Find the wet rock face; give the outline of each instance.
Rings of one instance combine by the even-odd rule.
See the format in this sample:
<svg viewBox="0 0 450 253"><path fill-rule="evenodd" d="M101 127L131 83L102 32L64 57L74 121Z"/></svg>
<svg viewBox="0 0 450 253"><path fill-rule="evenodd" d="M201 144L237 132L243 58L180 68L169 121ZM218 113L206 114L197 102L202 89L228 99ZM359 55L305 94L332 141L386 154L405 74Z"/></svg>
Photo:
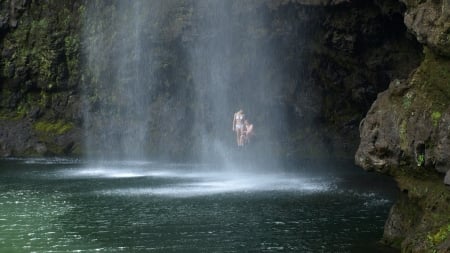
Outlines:
<svg viewBox="0 0 450 253"><path fill-rule="evenodd" d="M390 169L402 166L407 166L432 169L439 173L446 173L450 168L450 161L449 157L450 145L449 131L450 113L448 98L450 94L448 81L450 66L449 60L436 55L428 49L425 60L408 80L394 80L387 90L379 94L376 100L360 125L360 135L361 141L355 156L355 162L366 170L374 170L386 172Z"/></svg>
<svg viewBox="0 0 450 253"><path fill-rule="evenodd" d="M2 1L0 4L0 35L4 31L13 28L17 27L18 21L18 19L21 15L29 3L31 1L27 0L5 0L7 1Z"/></svg>
<svg viewBox="0 0 450 253"><path fill-rule="evenodd" d="M442 124L439 126L443 129L437 133L437 138L438 140L436 146L433 153L434 157L434 161L435 167L438 172L445 173L449 174L450 168L450 138L449 134L450 130L449 128L450 116L448 112L442 116Z"/></svg>
<svg viewBox="0 0 450 253"><path fill-rule="evenodd" d="M361 123L360 127L361 141L355 157L356 164L367 170L375 170L383 172L390 166L399 164L399 153L395 154L391 150L398 150L399 142L397 131L383 131L383 129L395 129L397 126L398 116L390 110L379 110L382 106L389 103L389 94L385 94L388 92L382 92L374 103L365 118Z"/></svg>
<svg viewBox="0 0 450 253"><path fill-rule="evenodd" d="M348 155L353 155L358 145L358 129L359 123L367 112L379 93L387 88L390 82L396 78L407 78L410 72L419 65L422 57L421 53L422 49L415 39L409 36L403 23L403 13L406 7L398 1L345 1L339 4L325 7L322 18L318 21L320 25L314 32L315 40L314 50L309 62L311 81L303 83L298 89L294 103L299 112L310 106L300 103L307 100L302 96L301 91L310 89L316 95L312 104L316 105L317 114L315 118L300 121L299 125L312 121L315 126L319 125L328 131L321 136L326 136L328 141L326 146L330 147L329 154L337 150L346 151ZM294 114L293 119L298 117Z"/></svg>
<svg viewBox="0 0 450 253"><path fill-rule="evenodd" d="M430 0L426 1L402 0L406 7L404 21L410 32L415 35L418 41L428 48L427 56L418 69L408 79L391 83L389 89L378 96L360 127L361 142L355 157L356 163L368 170L377 170L384 171L392 167L405 165L431 168L440 173L447 173L450 163L449 156L450 144L448 123L450 119L448 102L449 88L449 74L450 38L450 3L445 0Z"/></svg>
<svg viewBox="0 0 450 253"><path fill-rule="evenodd" d="M420 210L415 202L410 200L403 194L402 194L399 199L390 210L389 217L385 224L384 235L384 242L400 248L401 243L405 236L412 227L416 226L417 220L420 219Z"/></svg>
<svg viewBox="0 0 450 253"><path fill-rule="evenodd" d="M0 133L0 156L14 156L16 150L22 152L31 151L35 151L33 146L37 141L31 134L30 128L31 128L30 124L25 122L4 122L0 121L0 127L2 130ZM27 129L29 131L23 131L23 129ZM41 151L45 152L45 150L39 150Z"/></svg>
<svg viewBox="0 0 450 253"><path fill-rule="evenodd" d="M65 155L74 153L75 143L79 143L81 116L78 110L80 99L77 88L80 78L79 64L80 60L79 47L79 25L80 1L45 1L7 0L0 3L0 130L0 156L43 155Z"/></svg>
<svg viewBox="0 0 450 253"><path fill-rule="evenodd" d="M450 206L450 192L448 188L450 184L450 88L449 1L425 1L403 0L407 8L404 21L407 27L425 47L425 56L419 67L406 79L392 81L387 90L379 94L360 126L360 144L355 156L355 163L367 170L374 170L392 175L396 180L402 192L401 198L392 208L385 226L384 235L384 242L400 248L405 252L449 252L450 246L449 222L448 217Z"/></svg>
<svg viewBox="0 0 450 253"><path fill-rule="evenodd" d="M446 185L450 185L450 169L449 172L448 170L444 179L444 182Z"/></svg>
<svg viewBox="0 0 450 253"><path fill-rule="evenodd" d="M450 2L446 0L429 0L425 1L409 0L400 0L405 3L408 9L405 14L405 24L417 38L419 42L423 43L437 51L443 55L450 56Z"/></svg>
<svg viewBox="0 0 450 253"><path fill-rule="evenodd" d="M360 126L360 144L355 156L355 163L367 170L374 170L392 175L398 183L403 197L392 209L385 227L384 240L388 243L401 248L405 252L448 252L450 248L450 236L448 230L448 215L450 208L450 192L447 186L450 182L450 133L450 62L447 36L449 24L448 17L448 1L404 1L407 7L405 22L409 29L425 47L423 60L418 68L414 70L408 78L393 81L387 90L379 94Z"/></svg>
<svg viewBox="0 0 450 253"><path fill-rule="evenodd" d="M287 62L286 68L291 69L296 68L300 76L298 80L288 80L292 83L285 93L288 116L292 129L289 141L291 156L297 157L311 157L320 156L324 153L335 156L346 156L353 155L358 144L358 124L364 116L378 93L386 89L390 81L396 78L405 78L420 62L422 48L416 41L407 34L403 21L404 5L397 1L293 1L275 1L280 9L286 6L291 12L301 5L314 6L315 13L310 17L307 24L296 26L303 30L298 37L293 39L288 49L292 52L302 52L297 59L307 59ZM290 21L299 25L305 13L299 12ZM313 12L306 10L306 15ZM305 43L303 38L310 38Z"/></svg>

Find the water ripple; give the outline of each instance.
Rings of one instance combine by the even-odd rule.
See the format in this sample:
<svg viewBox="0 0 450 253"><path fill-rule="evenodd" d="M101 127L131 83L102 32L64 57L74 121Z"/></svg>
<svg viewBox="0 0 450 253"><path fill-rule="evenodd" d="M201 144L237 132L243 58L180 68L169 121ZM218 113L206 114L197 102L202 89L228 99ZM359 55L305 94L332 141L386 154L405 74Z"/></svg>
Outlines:
<svg viewBox="0 0 450 253"><path fill-rule="evenodd" d="M116 165L112 168L97 166L90 168L80 168L64 165L36 170L35 164L27 164L32 168L21 173L0 171L0 252L146 252L150 251L165 252L169 251L240 252L246 251L263 252L349 252L358 241L363 244L380 236L389 207L390 199L376 192L342 188L334 177L316 176L305 176L299 173L253 173L242 171L209 171L202 167L195 169L190 167L185 171L174 165L130 163L123 167Z"/></svg>

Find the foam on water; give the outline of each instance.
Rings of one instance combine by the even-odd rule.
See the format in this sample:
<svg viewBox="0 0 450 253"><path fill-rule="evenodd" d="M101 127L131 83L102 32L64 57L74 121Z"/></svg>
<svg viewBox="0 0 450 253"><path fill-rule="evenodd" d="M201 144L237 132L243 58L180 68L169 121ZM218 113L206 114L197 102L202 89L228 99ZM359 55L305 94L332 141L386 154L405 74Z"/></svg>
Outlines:
<svg viewBox="0 0 450 253"><path fill-rule="evenodd" d="M91 168L78 169L60 170L57 176L61 176L71 178L126 178L149 177L176 177L176 174L174 172L158 170L150 170L146 171L142 169L128 169L109 167L89 167Z"/></svg>
<svg viewBox="0 0 450 253"><path fill-rule="evenodd" d="M62 168L49 173L42 174L37 170L32 171L33 177L43 177L54 180L67 179L140 179L138 186L134 187L119 187L99 190L92 193L107 196L141 196L190 197L223 194L264 192L293 192L303 194L325 192L332 192L339 195L346 195L367 200L365 206L378 206L386 204L390 201L380 198L375 192L356 192L351 189L344 189L338 186L341 178L334 176L313 176L300 173L275 172L259 171L254 168L235 167L223 168L217 168L209 164L202 164L162 163L142 160L112 161L102 162L95 165L78 160L62 159L34 159L24 160L24 164L40 164L44 165L53 164L71 164L75 166ZM155 183L160 179L164 179L163 183Z"/></svg>
<svg viewBox="0 0 450 253"><path fill-rule="evenodd" d="M135 195L157 195L171 197L189 197L231 193L247 193L263 191L281 191L310 192L326 191L328 188L328 183L315 183L304 179L270 178L258 179L250 178L232 179L228 178L216 179L212 178L211 181L203 181L184 183L172 184L168 186L156 187L142 187L105 190L97 193L108 195L137 196Z"/></svg>
<svg viewBox="0 0 450 253"><path fill-rule="evenodd" d="M178 197L185 197L240 192L277 191L316 192L329 190L333 183L330 178L312 177L307 177L297 173L282 173L249 171L244 168L222 169L211 171L206 165L183 164L165 164L159 163L126 161L128 162L113 162L96 166L90 166L82 168L66 168L58 170L50 175L53 179L76 179L109 178L113 179L126 178L130 179L137 178L148 178L148 186L143 186L128 188L117 188L105 190L95 193L97 194L116 195L156 195ZM163 178L170 181L166 184L155 186L155 180Z"/></svg>
<svg viewBox="0 0 450 253"><path fill-rule="evenodd" d="M159 171L143 173L146 177L158 177L177 178L178 180L173 183L157 187L150 186L146 187L121 188L102 191L99 194L114 195L157 195L173 197L188 197L241 192L245 193L263 191L284 191L311 192L324 191L329 189L331 182L322 181L325 179L303 178L299 175L289 175L275 174L255 175L244 173L233 174L216 172L212 173L208 172L195 171L181 175L172 171Z"/></svg>
<svg viewBox="0 0 450 253"><path fill-rule="evenodd" d="M19 161L25 163L23 164L38 165L55 165L74 164L80 164L82 161L78 159L66 158L55 157L51 158L17 158L11 157L13 158L3 158L3 160L8 161Z"/></svg>

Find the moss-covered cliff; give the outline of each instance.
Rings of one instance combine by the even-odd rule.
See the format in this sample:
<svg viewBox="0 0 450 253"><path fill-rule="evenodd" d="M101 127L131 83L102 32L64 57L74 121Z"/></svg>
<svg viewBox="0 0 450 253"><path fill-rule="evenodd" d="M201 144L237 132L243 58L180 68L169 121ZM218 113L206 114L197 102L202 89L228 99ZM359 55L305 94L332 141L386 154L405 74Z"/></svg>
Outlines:
<svg viewBox="0 0 450 253"><path fill-rule="evenodd" d="M450 7L447 1L405 1L407 8L405 22L410 30L425 47L425 56L419 67L412 72L408 78L393 81L387 90L379 95L360 127L361 142L355 157L356 163L368 170L375 170L392 175L397 181L402 192L401 200L392 209L385 230L385 241L401 247L404 252L448 252L450 248L450 188L444 184L450 184L449 180L450 166L449 161L450 137L449 133L450 109L450 55L448 51L450 39Z"/></svg>
<svg viewBox="0 0 450 253"><path fill-rule="evenodd" d="M80 55L79 16L82 6L76 1L67 2L57 1L1 1L0 22L0 49L1 53L0 74L0 156L51 155L73 154L79 151L80 128L81 118L78 112L78 106L80 99L77 88L80 81Z"/></svg>

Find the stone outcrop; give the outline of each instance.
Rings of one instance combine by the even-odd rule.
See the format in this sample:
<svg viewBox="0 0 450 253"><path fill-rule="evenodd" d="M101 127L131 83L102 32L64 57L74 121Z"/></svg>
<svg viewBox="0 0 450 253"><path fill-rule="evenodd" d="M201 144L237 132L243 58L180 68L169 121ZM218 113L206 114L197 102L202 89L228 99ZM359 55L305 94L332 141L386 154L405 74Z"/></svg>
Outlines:
<svg viewBox="0 0 450 253"><path fill-rule="evenodd" d="M2 1L0 4L0 34L1 34L5 31L12 28L16 28L18 24L18 19L22 14L25 10L29 4L30 1L26 0L21 0L23 1Z"/></svg>
<svg viewBox="0 0 450 253"><path fill-rule="evenodd" d="M386 242L402 248L406 252L448 252L450 248L450 188L444 184L449 184L450 164L450 86L449 29L450 25L448 1L403 1L406 5L405 23L409 29L425 47L425 57L419 67L413 71L407 79L393 80L387 90L379 94L360 126L360 144L355 156L355 163L367 170L373 170L392 175L396 179L403 194L401 199L392 209L385 230L384 238Z"/></svg>
<svg viewBox="0 0 450 253"><path fill-rule="evenodd" d="M446 0L430 1L400 0L405 3L408 9L405 14L405 23L412 33L417 37L418 41L437 51L440 54L450 57L450 2Z"/></svg>

